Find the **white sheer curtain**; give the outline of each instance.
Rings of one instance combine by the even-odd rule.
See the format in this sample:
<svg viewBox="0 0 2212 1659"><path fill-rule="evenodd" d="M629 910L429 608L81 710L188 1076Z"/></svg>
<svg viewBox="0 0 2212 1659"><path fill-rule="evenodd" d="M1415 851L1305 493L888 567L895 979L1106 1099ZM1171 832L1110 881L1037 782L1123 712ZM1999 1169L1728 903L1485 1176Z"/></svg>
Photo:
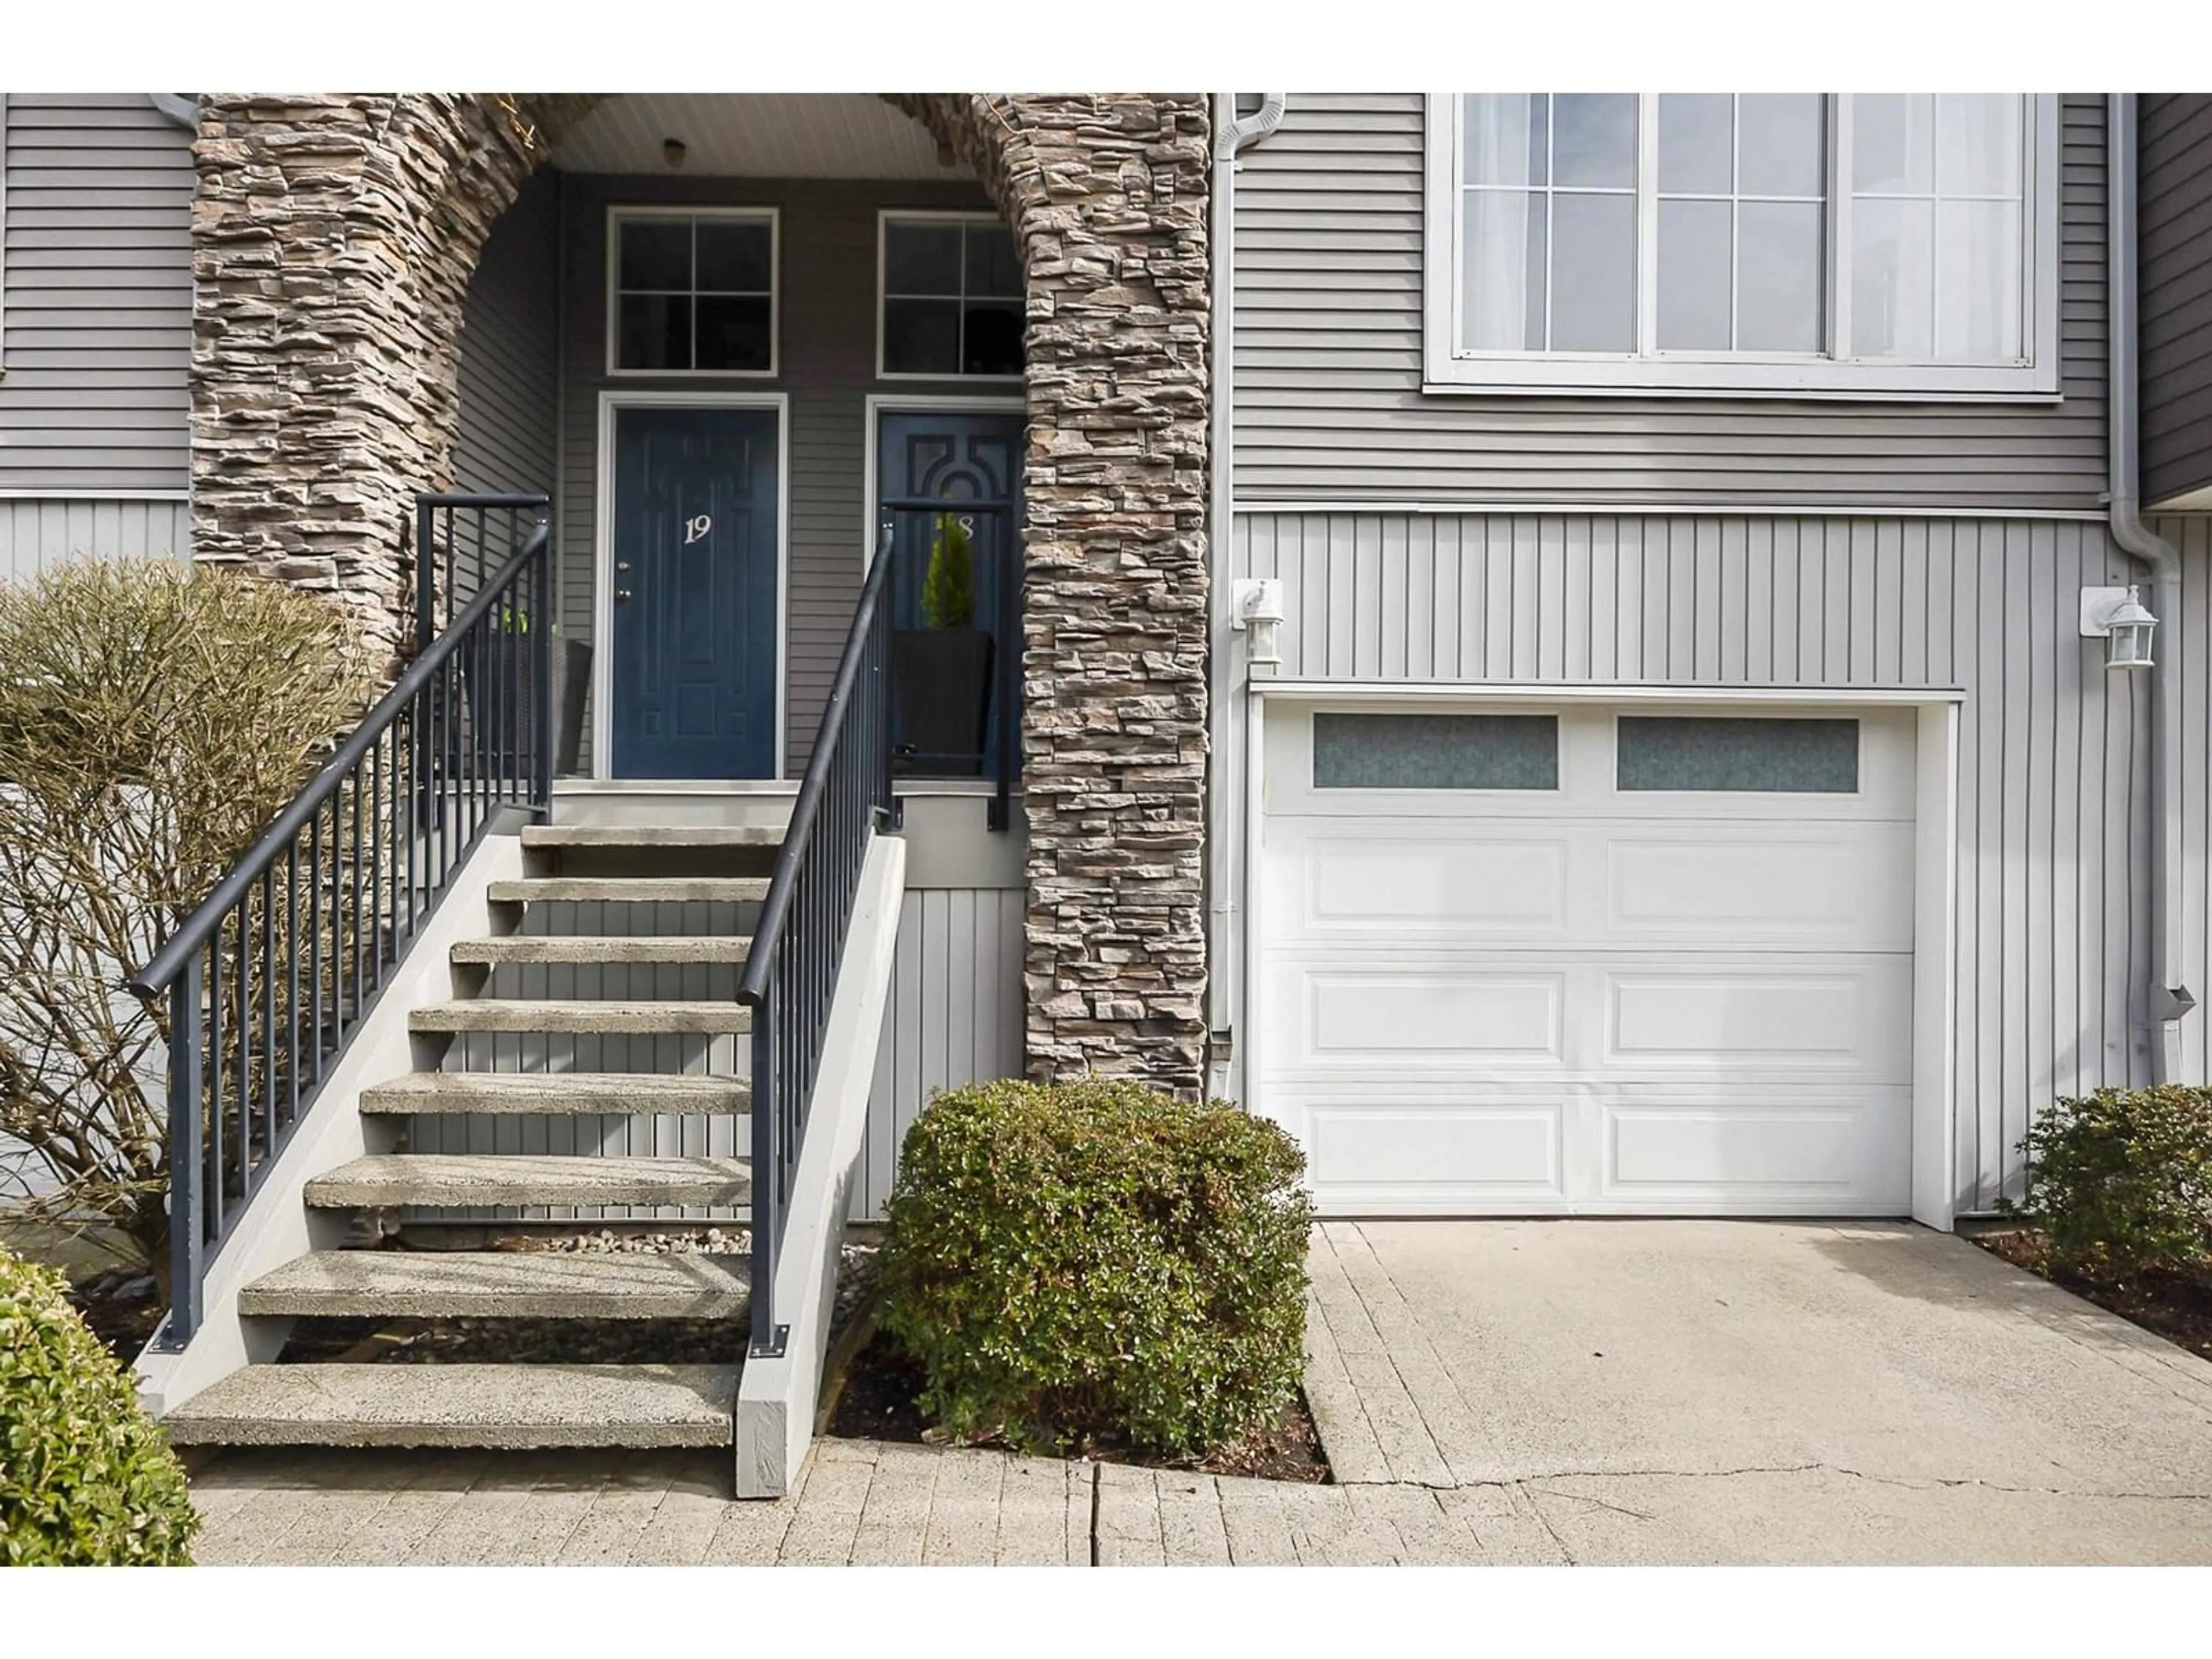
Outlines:
<svg viewBox="0 0 2212 1659"><path fill-rule="evenodd" d="M1474 350L1542 349L1545 345L1541 307L1545 266L1543 196L1528 189L1540 175L1543 158L1535 152L1545 126L1532 118L1532 106L1548 94L1467 94L1462 96L1463 158L1461 349Z"/></svg>

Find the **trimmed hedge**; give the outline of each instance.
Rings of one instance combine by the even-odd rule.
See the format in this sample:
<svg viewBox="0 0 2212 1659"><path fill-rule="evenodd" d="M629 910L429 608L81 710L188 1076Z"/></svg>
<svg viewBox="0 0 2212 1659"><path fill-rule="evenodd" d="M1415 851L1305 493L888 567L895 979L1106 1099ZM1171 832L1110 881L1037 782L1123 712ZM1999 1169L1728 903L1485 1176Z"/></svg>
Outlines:
<svg viewBox="0 0 2212 1659"><path fill-rule="evenodd" d="M1281 1129L1224 1103L1188 1103L1133 1081L1097 1080L1043 1085L1010 1080L939 1093L905 1139L880 1261L884 1328L924 1367L927 1381L920 1407L961 1437L997 1436L1021 1448L1057 1448L1081 1437L1108 1436L1173 1456L1197 1456L1231 1441L1279 1411L1297 1388L1302 1363L1310 1205L1300 1185L1304 1156Z"/></svg>
<svg viewBox="0 0 2212 1659"><path fill-rule="evenodd" d="M131 1382L65 1300L63 1277L0 1249L0 1565L188 1565L188 1547L200 1524L180 1466L159 1430L137 1406Z"/></svg>
<svg viewBox="0 0 2212 1659"><path fill-rule="evenodd" d="M2027 1189L2020 1205L2002 1206L2037 1224L2048 1237L2056 1262L2093 1279L2112 1282L2155 1269L2189 1271L2212 1263L2212 1089L2170 1085L2136 1090L2101 1090L2087 1097L2059 1099L2020 1143L2031 1163Z"/></svg>

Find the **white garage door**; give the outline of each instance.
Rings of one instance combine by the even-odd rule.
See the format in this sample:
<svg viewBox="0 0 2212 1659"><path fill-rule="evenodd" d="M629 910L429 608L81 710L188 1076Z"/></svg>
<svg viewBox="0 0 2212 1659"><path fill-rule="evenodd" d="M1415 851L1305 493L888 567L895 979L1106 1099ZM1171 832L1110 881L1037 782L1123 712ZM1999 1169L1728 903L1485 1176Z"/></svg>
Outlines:
<svg viewBox="0 0 2212 1659"><path fill-rule="evenodd" d="M1903 1214L1909 1209L1914 726L1910 713L1631 707L1513 708L1436 704L1275 707L1267 718L1261 867L1258 1104L1306 1146L1317 1200L1331 1213Z"/></svg>

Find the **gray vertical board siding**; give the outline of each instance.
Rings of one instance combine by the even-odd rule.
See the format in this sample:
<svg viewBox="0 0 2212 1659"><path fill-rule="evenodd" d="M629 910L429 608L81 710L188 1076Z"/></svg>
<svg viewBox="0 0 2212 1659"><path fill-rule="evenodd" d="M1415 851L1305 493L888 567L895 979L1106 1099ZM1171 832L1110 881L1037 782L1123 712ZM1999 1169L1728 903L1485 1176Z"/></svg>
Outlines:
<svg viewBox="0 0 2212 1659"><path fill-rule="evenodd" d="M1236 573L1283 580L1282 679L1342 682L1960 689L1957 912L1958 1204L1976 1212L2018 1192L2028 1117L2057 1096L2148 1080L2141 991L2149 970L2148 678L2106 672L2100 642L2078 636L2078 589L2142 579L2099 525L2069 521L1908 518L1261 514L1240 514L1232 550ZM2157 656L2185 674L2185 973L2201 1000L2212 992L2212 682L2197 641L2212 637L2212 520L2173 517L2159 526L2185 552L2183 614L2161 618ZM2188 1077L2212 1078L2212 1040L2202 1011L2181 1024Z"/></svg>
<svg viewBox="0 0 2212 1659"><path fill-rule="evenodd" d="M78 556L184 558L189 556L189 507L184 501L68 499L0 499L0 582L29 580L58 564Z"/></svg>
<svg viewBox="0 0 2212 1659"><path fill-rule="evenodd" d="M186 485L191 299L191 209L195 184L190 135L155 111L143 94L9 94L0 103L4 128L4 221L0 231L0 492L183 489Z"/></svg>
<svg viewBox="0 0 2212 1659"><path fill-rule="evenodd" d="M532 176L488 238L465 299L457 380L459 400L459 429L453 459L456 489L488 493L552 492L556 468L556 421L559 397L558 277L558 179L549 170Z"/></svg>
<svg viewBox="0 0 2212 1659"><path fill-rule="evenodd" d="M877 212L885 208L990 210L990 202L974 184L576 175L568 177L564 369L560 490L563 630L572 637L592 637L599 394L606 390L788 394L788 449L786 774L802 774L864 575L865 398L872 393L1018 396L1019 389L996 383L883 381L875 377ZM610 204L684 203L781 210L777 372L774 378L606 374L606 215Z"/></svg>
<svg viewBox="0 0 2212 1659"><path fill-rule="evenodd" d="M1023 927L1026 898L1023 890L909 889L902 903L891 990L879 1046L860 1176L854 1186L849 1218L859 1222L879 1218L890 1192L899 1147L919 1112L936 1090L1023 1074Z"/></svg>
<svg viewBox="0 0 2212 1659"><path fill-rule="evenodd" d="M2154 501L2212 483L2212 94L2141 94L2139 110L2139 335L2141 348L2142 481L2145 498Z"/></svg>
<svg viewBox="0 0 2212 1659"><path fill-rule="evenodd" d="M1423 393L1423 95L1292 94L1280 129L1240 160L1236 189L1234 372L1236 490L1240 505L1280 501L1778 505L1891 505L1932 509L2095 510L2104 485L2104 110L2101 94L2069 95L2062 101L2061 345L2063 401L2024 404Z"/></svg>

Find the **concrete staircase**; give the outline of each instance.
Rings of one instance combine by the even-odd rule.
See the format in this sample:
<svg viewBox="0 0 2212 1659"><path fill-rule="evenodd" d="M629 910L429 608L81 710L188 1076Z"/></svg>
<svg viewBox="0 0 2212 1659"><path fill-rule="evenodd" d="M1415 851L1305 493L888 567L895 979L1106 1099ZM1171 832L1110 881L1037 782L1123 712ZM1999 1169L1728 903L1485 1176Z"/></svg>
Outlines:
<svg viewBox="0 0 2212 1659"><path fill-rule="evenodd" d="M728 1322L732 1354L742 1353L750 1306L746 1256L406 1248L411 1231L502 1218L598 1230L610 1212L741 1224L750 1193L749 1013L733 997L781 827L614 824L536 825L522 830L523 877L489 883L490 914L510 929L451 946L452 997L404 1010L416 1066L359 1091L364 1154L312 1176L300 1190L313 1248L245 1285L236 1300L241 1322L270 1322L255 1347L272 1352L279 1322L297 1320L685 1320ZM176 1443L656 1447L730 1444L738 1364L352 1364L279 1361L244 1364L167 1412L164 1425Z"/></svg>

